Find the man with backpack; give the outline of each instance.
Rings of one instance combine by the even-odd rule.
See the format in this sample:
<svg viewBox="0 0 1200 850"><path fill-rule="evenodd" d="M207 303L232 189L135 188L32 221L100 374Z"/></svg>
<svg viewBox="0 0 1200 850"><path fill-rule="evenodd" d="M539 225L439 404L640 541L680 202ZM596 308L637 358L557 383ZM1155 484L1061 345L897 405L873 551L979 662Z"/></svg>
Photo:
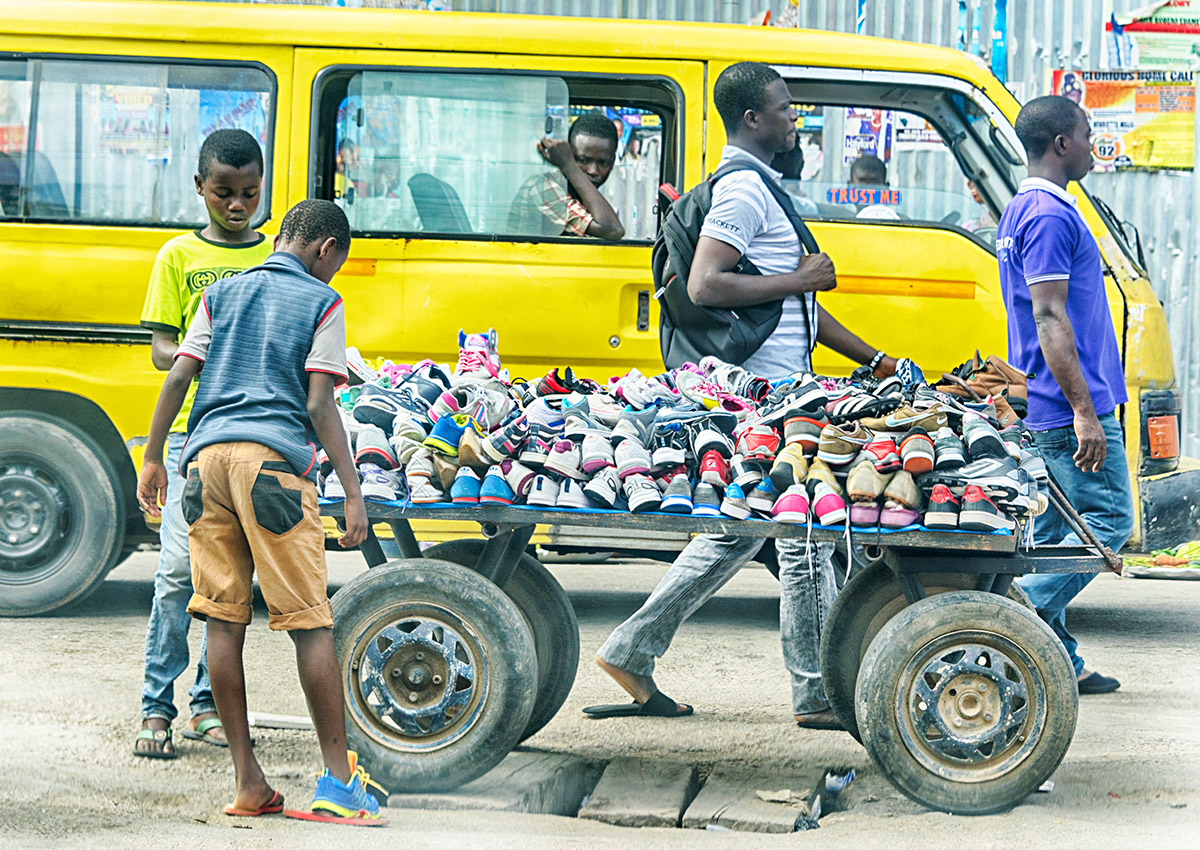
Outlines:
<svg viewBox="0 0 1200 850"><path fill-rule="evenodd" d="M859 363L869 363L881 376L894 371L896 361L863 342L818 305L814 294L837 286L831 258L821 253L778 183L781 176L768 165L776 153L794 148L796 115L787 86L778 73L762 63L742 62L725 69L715 83L714 99L728 138L718 170L710 180L711 204L700 228L690 269L675 271L686 280L686 299L665 284L663 351L668 367L711 353L766 378L778 378L811 369L811 350L818 341ZM633 705L589 707L585 712L596 718L619 716L687 716L693 708L663 696L653 681L654 660L665 652L679 626L761 550L764 540L703 535L691 540L641 608L613 632L597 654L597 664L636 700ZM781 638L785 665L791 674L795 720L802 728L842 729L829 708L819 670L819 630L837 591L831 560L834 544L779 540ZM656 244L654 268L659 276L666 252ZM685 229L668 225L677 240L686 240Z"/></svg>

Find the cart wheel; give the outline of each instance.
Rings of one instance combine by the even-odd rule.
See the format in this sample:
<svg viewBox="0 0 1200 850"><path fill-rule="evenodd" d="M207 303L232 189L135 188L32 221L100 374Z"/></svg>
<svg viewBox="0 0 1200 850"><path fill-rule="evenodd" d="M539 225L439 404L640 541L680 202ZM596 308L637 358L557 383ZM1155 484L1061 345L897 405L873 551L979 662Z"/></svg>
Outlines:
<svg viewBox="0 0 1200 850"><path fill-rule="evenodd" d="M533 709L537 664L530 632L514 603L492 583L456 564L422 559L396 560L358 575L333 597L335 643L346 696L347 741L388 791L435 791L452 789L489 771L516 745Z"/></svg>
<svg viewBox="0 0 1200 850"><path fill-rule="evenodd" d="M846 730L858 740L862 741L854 709L854 694L862 659L875 636L885 624L908 604L894 573L883 562L874 562L854 573L833 603L822 631L820 654L820 669L826 694L833 711ZM952 591L974 589L975 576L962 573L921 573L920 578L928 597ZM1008 598L1033 610L1023 591L1014 583L1010 587Z"/></svg>
<svg viewBox="0 0 1200 850"><path fill-rule="evenodd" d="M537 658L538 684L533 711L519 741L524 741L539 731L552 719L568 697L578 670L580 643L578 624L573 607L566 593L551 573L534 557L524 553L509 581L501 588L512 600L524 616L532 634ZM425 557L447 561L473 569L487 541L465 538L434 545L424 552Z"/></svg>
<svg viewBox="0 0 1200 850"><path fill-rule="evenodd" d="M1078 698L1073 669L1059 639L1033 612L997 595L974 591L955 591L922 600L902 611L881 629L864 657L855 699L864 745L889 781L906 796L930 808L961 815L991 814L1008 810L1038 788L1062 761L1075 730Z"/></svg>

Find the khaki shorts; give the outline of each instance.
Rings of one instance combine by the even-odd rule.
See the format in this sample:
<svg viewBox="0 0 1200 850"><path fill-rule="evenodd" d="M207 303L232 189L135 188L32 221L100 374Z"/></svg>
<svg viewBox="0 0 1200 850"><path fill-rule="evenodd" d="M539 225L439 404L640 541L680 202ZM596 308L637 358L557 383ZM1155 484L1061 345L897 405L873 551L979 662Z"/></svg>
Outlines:
<svg viewBox="0 0 1200 850"><path fill-rule="evenodd" d="M189 465L182 499L184 516L189 525L189 542L194 593L186 611L198 619L212 618L247 625L252 619L252 578L256 572L269 613L269 628L276 630L304 630L333 627L332 613L327 594L327 575L324 548L324 533L318 510L316 487L311 480L296 475L278 452L252 442L230 442L204 447Z"/></svg>

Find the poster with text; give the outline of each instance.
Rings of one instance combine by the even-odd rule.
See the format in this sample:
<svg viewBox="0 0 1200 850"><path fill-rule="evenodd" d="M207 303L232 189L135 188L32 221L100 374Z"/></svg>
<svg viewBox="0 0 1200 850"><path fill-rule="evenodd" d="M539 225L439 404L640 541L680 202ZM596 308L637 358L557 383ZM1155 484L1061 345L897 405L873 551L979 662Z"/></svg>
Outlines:
<svg viewBox="0 0 1200 850"><path fill-rule="evenodd" d="M1053 72L1052 92L1077 102L1089 114L1093 133L1093 154L1097 170L1110 171L1132 167L1189 170L1193 167L1194 138L1195 86L1191 71L1060 71Z"/></svg>
<svg viewBox="0 0 1200 850"><path fill-rule="evenodd" d="M848 107L845 116L842 164L847 167L863 155L874 155L886 163L890 160L893 142L894 122L894 113L888 110L853 107Z"/></svg>

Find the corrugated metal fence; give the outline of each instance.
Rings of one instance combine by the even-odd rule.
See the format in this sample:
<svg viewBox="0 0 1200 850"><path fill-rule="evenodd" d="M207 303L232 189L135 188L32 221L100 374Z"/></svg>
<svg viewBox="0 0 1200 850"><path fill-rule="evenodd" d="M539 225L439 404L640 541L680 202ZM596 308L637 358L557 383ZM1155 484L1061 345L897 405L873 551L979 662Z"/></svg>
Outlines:
<svg viewBox="0 0 1200 850"><path fill-rule="evenodd" d="M1085 183L1091 192L1104 199L1121 218L1136 225L1142 236L1153 287L1164 303L1174 349L1177 374L1184 398L1184 448L1190 456L1200 455L1200 361L1193 338L1200 332L1200 277L1192 219L1192 178L1189 172L1130 172L1090 175ZM1119 14L1146 4L1144 0L1029 0L1008 4L1008 81L1022 101L1048 92L1050 72L1059 68L1091 69L1100 68L1104 15L1111 10ZM445 4L456 11L470 11L745 23L768 9L776 22L786 10L787 0L450 0ZM868 0L866 34L959 48L960 14L956 0ZM856 3L845 0L799 0L797 11L801 27L850 32L855 30ZM993 4L989 0L967 0L966 47L990 62Z"/></svg>

